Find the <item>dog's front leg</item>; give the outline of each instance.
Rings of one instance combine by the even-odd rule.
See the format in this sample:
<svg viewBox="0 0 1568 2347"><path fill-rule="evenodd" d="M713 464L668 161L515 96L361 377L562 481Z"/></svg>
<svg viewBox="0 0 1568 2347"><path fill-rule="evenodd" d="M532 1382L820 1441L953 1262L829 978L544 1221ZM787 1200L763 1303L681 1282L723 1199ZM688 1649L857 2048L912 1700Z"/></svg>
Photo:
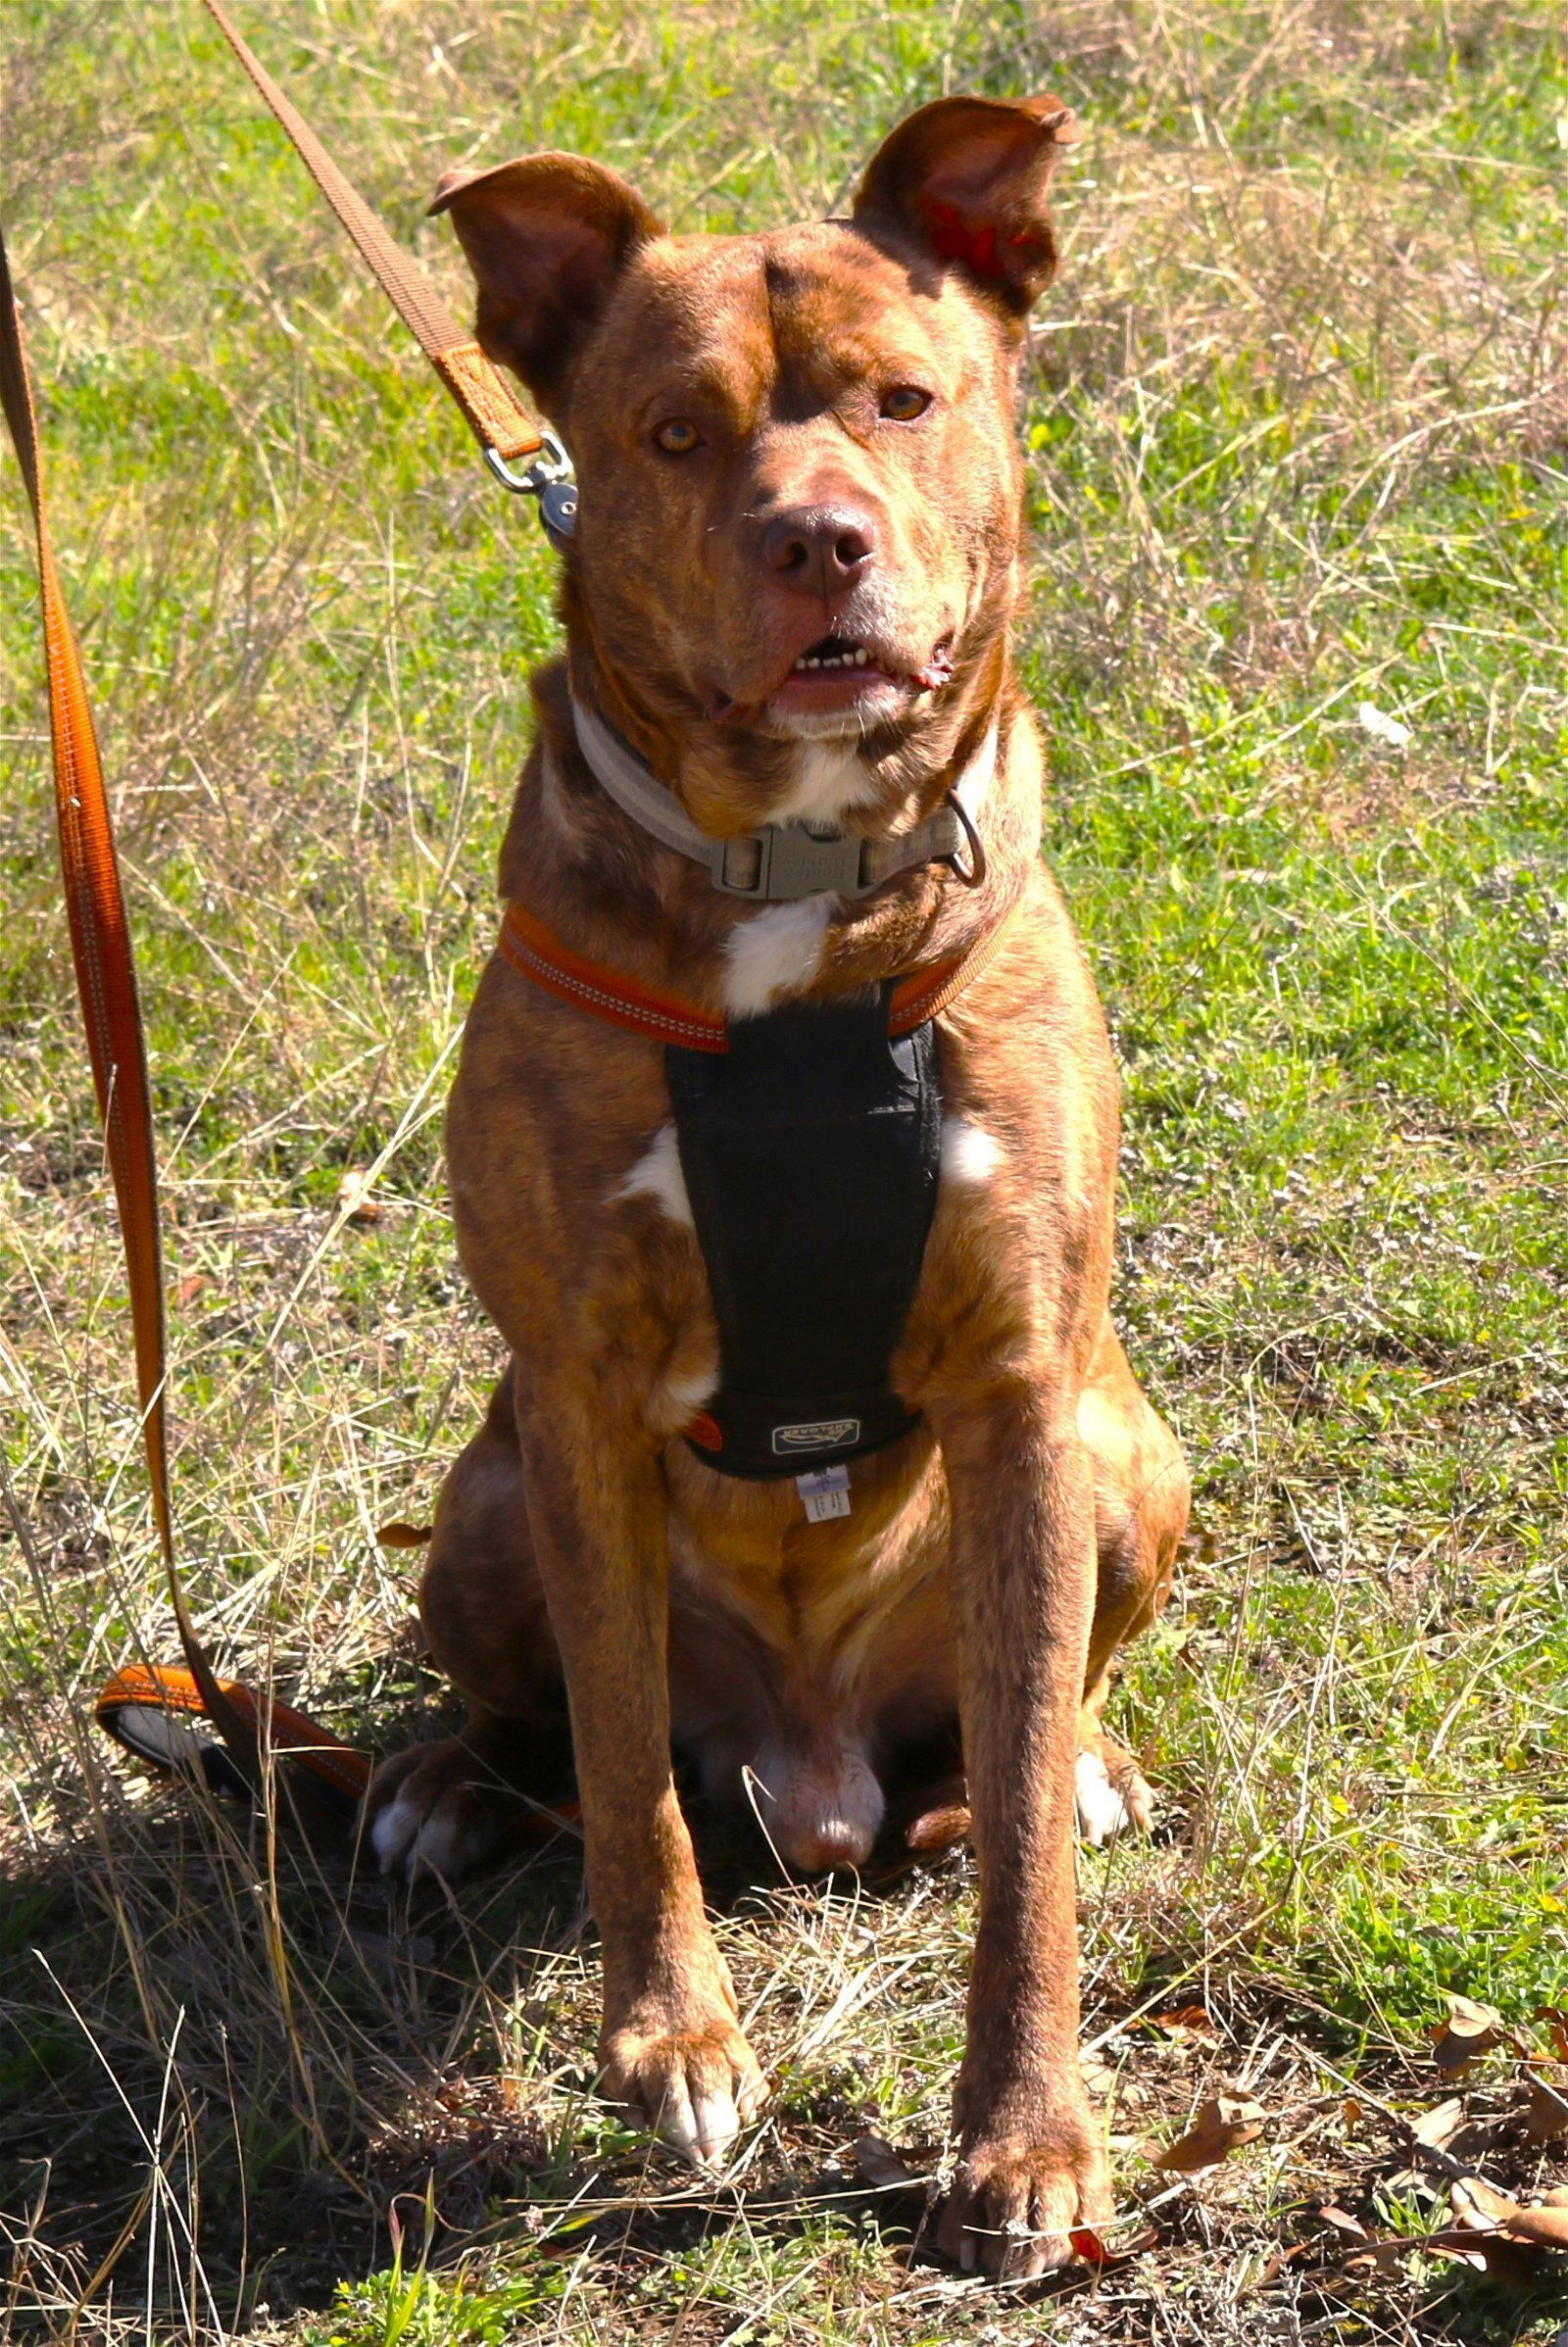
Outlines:
<svg viewBox="0 0 1568 2347"><path fill-rule="evenodd" d="M562 1440L562 1426L520 1405L518 1416L537 1559L565 1678L584 1828L589 1897L603 1942L604 2015L600 2053L605 2088L695 2162L716 2161L766 2098L762 2074L741 2031L729 1974L708 1927L692 1847L672 1779L667 1672L667 1504L654 1457L582 1415L577 1442Z"/></svg>
<svg viewBox="0 0 1568 2347"><path fill-rule="evenodd" d="M1096 1575L1092 1471L1069 1401L1018 1384L934 1409L953 1501L952 1570L963 1743L980 1886L980 1917L969 1984L966 2048L954 2099L961 2159L942 2224L942 2245L963 2265L1016 2279L1067 2260L1071 2230L1103 2221L1111 2211L1104 2148L1080 2078L1073 1820L1077 1731Z"/></svg>

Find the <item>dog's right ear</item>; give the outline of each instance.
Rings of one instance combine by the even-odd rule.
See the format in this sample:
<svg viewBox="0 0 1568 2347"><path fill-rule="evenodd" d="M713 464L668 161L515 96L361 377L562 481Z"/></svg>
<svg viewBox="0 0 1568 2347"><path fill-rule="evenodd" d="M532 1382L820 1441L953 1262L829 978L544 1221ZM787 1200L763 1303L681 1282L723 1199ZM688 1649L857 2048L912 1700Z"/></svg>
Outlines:
<svg viewBox="0 0 1568 2347"><path fill-rule="evenodd" d="M607 168L575 155L548 152L515 160L479 174L447 173L438 186L430 213L449 212L478 287L476 336L489 357L514 368L548 411L555 407L576 344L601 310L618 272L638 247L663 232L662 224L630 184Z"/></svg>

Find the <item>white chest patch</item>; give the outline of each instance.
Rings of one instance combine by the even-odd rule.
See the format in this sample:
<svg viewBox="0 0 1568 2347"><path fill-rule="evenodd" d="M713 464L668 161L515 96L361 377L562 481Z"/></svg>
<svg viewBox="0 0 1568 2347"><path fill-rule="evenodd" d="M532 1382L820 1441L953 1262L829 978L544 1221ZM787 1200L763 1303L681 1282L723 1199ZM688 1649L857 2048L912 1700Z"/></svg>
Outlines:
<svg viewBox="0 0 1568 2347"><path fill-rule="evenodd" d="M826 930L838 899L825 892L767 907L737 923L725 944L728 966L725 983L726 1009L734 1016L756 1015L768 1009L780 995L798 993L808 987L818 972Z"/></svg>
<svg viewBox="0 0 1568 2347"><path fill-rule="evenodd" d="M990 1180L1002 1163L1004 1152L996 1139L981 1127L961 1117L951 1116L944 1119L941 1138L940 1177L943 1182L963 1185L980 1185Z"/></svg>
<svg viewBox="0 0 1568 2347"><path fill-rule="evenodd" d="M618 1186L614 1195L623 1198L647 1197L653 1199L670 1219L693 1228L693 1215L679 1156L676 1130L671 1122L661 1127L645 1151Z"/></svg>
<svg viewBox="0 0 1568 2347"><path fill-rule="evenodd" d="M836 824L847 810L871 804L877 796L876 784L856 751L853 742L840 737L814 741L801 740L796 751L796 780L786 798L772 811L772 821Z"/></svg>

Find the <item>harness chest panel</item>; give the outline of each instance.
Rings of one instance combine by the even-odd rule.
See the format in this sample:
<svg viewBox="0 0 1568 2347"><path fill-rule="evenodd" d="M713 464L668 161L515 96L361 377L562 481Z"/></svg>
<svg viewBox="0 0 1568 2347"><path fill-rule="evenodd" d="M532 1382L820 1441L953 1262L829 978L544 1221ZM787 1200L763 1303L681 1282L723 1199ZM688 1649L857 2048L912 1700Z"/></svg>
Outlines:
<svg viewBox="0 0 1568 2347"><path fill-rule="evenodd" d="M720 1334L721 1386L688 1435L699 1456L723 1473L754 1479L782 1478L853 1458L899 1439L918 1422L889 1385L889 1368L916 1288L937 1194L942 1108L934 1024L929 1020L902 1036L889 1034L889 988L854 1003L799 1004L732 1022L723 1054L669 1047L666 1067L683 1170Z"/></svg>

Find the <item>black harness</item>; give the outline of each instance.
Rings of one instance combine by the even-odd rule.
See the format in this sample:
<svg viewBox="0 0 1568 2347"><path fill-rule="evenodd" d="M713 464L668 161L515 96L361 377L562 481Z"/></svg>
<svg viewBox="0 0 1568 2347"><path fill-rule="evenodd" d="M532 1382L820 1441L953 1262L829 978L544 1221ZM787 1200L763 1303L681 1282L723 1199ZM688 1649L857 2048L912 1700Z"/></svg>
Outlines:
<svg viewBox="0 0 1568 2347"><path fill-rule="evenodd" d="M667 1048L666 1068L682 1165L718 1325L722 1383L686 1437L705 1462L725 1474L751 1479L797 1477L846 1462L900 1439L918 1422L890 1385L890 1367L917 1284L937 1193L942 1106L934 1024L889 1036L889 987L856 1002L805 1003L731 1021L725 1053Z"/></svg>

